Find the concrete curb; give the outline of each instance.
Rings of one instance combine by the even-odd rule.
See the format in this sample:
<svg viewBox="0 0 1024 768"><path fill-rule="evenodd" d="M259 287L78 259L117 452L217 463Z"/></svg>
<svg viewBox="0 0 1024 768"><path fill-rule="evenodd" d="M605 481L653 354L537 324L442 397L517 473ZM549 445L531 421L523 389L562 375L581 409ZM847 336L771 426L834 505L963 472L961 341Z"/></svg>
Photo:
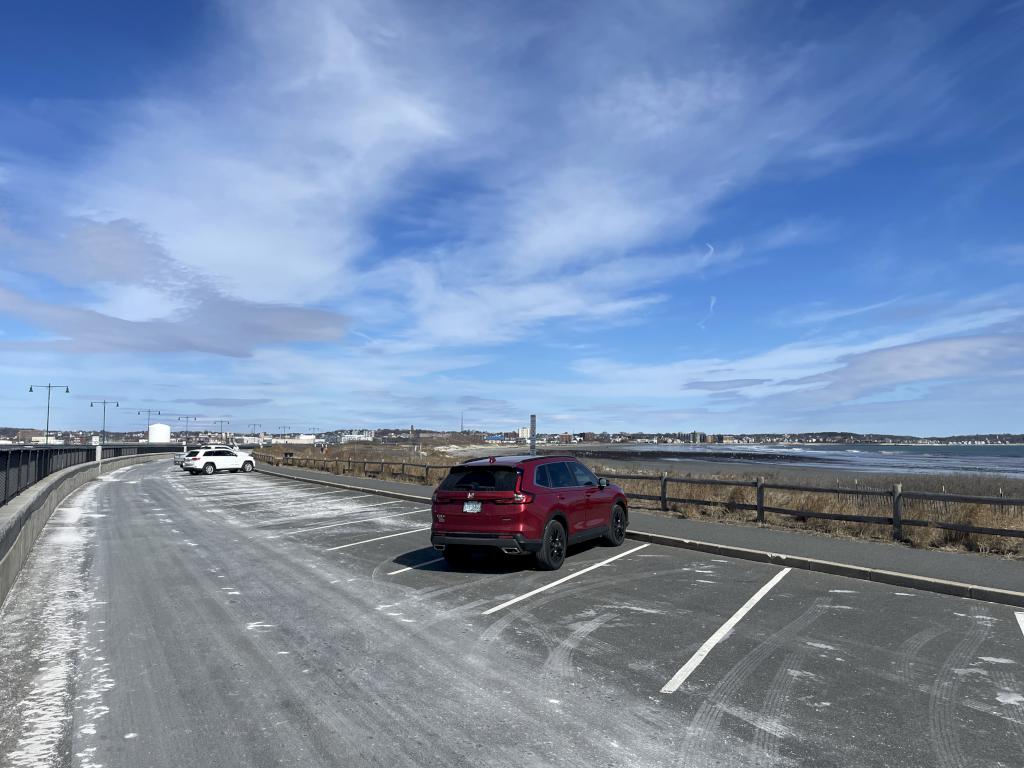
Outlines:
<svg viewBox="0 0 1024 768"><path fill-rule="evenodd" d="M391 497L400 499L427 503L431 502L431 497L378 489L305 477L271 471L257 466L255 471L272 476L292 480L311 483L348 490L367 491L379 495Z"/></svg>
<svg viewBox="0 0 1024 768"><path fill-rule="evenodd" d="M1019 592L956 582L904 573L856 566L835 562L718 544L641 531L627 531L627 537L636 540L730 557L825 573L937 593L1020 607L1024 607L1024 592Z"/></svg>
<svg viewBox="0 0 1024 768"><path fill-rule="evenodd" d="M54 473L26 489L0 509L0 605L2 605L29 555L33 545L56 507L73 492L98 476L114 469L160 459L166 459L171 453L156 453L106 459L102 463L102 473L99 462L93 461L69 467Z"/></svg>

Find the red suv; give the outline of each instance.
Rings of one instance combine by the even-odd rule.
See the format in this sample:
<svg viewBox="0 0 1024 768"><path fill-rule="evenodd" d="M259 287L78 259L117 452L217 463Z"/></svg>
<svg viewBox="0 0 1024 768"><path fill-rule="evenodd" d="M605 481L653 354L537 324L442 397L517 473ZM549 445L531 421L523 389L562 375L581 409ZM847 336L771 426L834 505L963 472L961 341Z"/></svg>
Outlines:
<svg viewBox="0 0 1024 768"><path fill-rule="evenodd" d="M548 570L560 569L568 545L599 537L612 546L622 545L628 523L627 498L619 487L595 476L587 467L571 456L511 456L475 460L453 467L432 496L431 543L450 562L462 562L473 547L496 548L507 554L534 554L539 567Z"/></svg>

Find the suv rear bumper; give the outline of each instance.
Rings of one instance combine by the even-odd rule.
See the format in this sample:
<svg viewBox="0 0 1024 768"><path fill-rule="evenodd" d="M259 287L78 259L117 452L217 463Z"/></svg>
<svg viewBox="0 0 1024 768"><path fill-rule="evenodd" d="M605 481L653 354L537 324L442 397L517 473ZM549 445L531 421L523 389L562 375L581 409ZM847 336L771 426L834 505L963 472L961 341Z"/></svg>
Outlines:
<svg viewBox="0 0 1024 768"><path fill-rule="evenodd" d="M499 549L508 554L517 554L534 553L540 550L543 544L542 540L535 540L527 539L520 534L456 533L437 533L431 535L431 545L440 552L448 546L489 547Z"/></svg>

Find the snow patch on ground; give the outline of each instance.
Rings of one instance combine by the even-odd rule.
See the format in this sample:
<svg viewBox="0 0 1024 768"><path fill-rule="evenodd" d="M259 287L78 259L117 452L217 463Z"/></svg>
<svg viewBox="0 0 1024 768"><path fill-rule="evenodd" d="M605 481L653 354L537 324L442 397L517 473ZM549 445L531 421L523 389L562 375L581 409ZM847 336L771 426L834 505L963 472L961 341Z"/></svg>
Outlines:
<svg viewBox="0 0 1024 768"><path fill-rule="evenodd" d="M76 680L76 662L98 652L98 647L87 645L88 627L84 618L89 607L95 604L94 595L86 589L85 573L95 534L84 521L96 511L96 485L89 484L73 495L66 505L57 508L38 539L5 605L0 610L0 721L14 725L0 736L0 753L6 754L6 767L57 765L60 761L59 749L63 739L70 734L73 706L79 706L87 722L82 727L82 733L95 734L95 721L105 714L101 693L113 685L107 666L100 656L87 680ZM81 755L83 765L88 765L88 755ZM76 687L83 692L74 697Z"/></svg>

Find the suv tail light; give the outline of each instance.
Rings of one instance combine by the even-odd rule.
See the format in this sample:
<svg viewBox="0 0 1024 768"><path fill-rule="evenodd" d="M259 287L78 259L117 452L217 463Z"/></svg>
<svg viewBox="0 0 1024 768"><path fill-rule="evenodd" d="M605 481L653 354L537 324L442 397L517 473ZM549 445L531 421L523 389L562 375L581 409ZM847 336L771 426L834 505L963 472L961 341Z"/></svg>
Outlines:
<svg viewBox="0 0 1024 768"><path fill-rule="evenodd" d="M497 505L504 505L528 503L533 502L533 494L518 492L509 498L494 499L493 503Z"/></svg>

